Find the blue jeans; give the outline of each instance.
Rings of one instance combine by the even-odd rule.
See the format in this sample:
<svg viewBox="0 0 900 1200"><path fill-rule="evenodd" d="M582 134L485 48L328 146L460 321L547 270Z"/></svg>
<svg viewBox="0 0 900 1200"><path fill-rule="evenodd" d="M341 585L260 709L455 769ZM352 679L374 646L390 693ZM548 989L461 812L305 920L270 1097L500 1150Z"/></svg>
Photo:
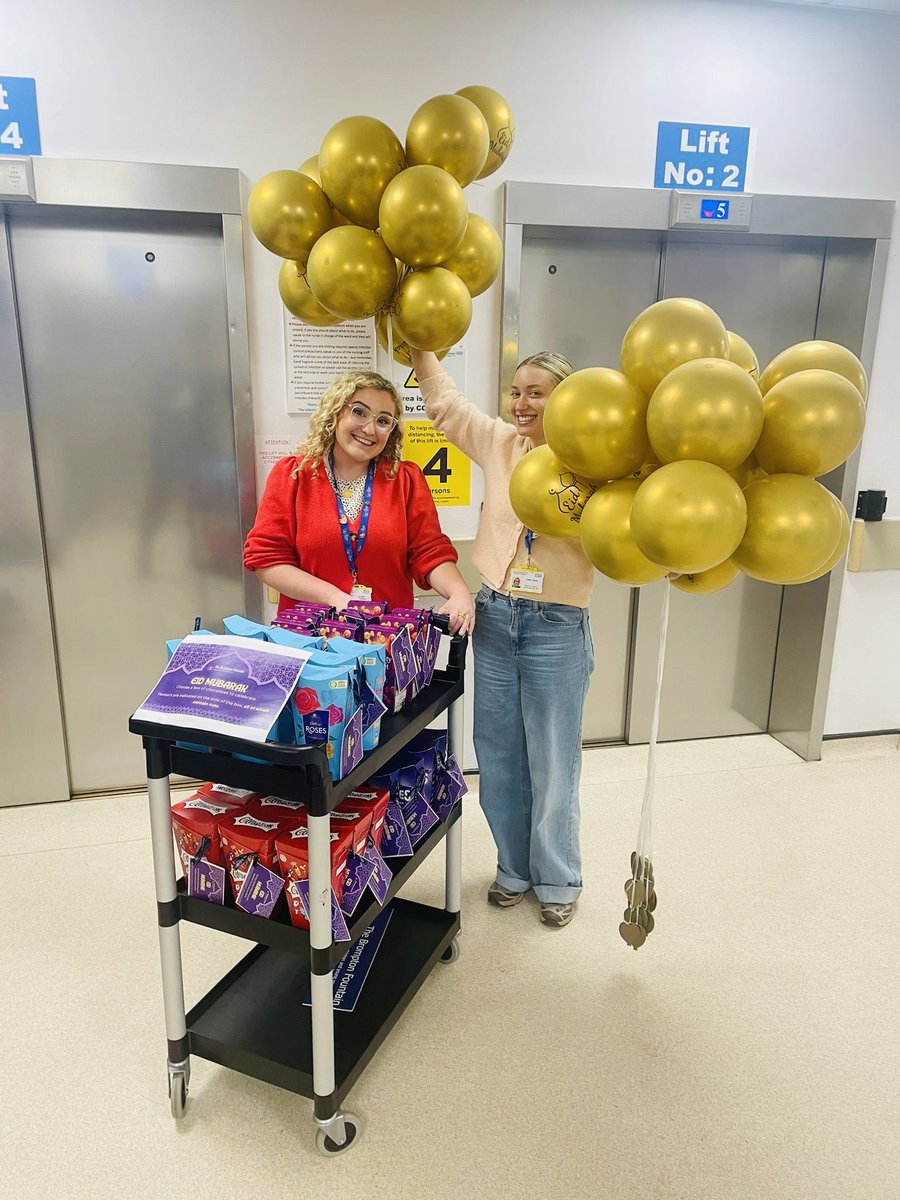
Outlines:
<svg viewBox="0 0 900 1200"><path fill-rule="evenodd" d="M580 780L582 713L594 656L587 609L504 596L485 585L475 599L476 621L473 636L474 660L474 740L480 775L480 801L498 849L497 883L520 893L532 888L543 903L567 903L576 900L581 890L579 784Z"/></svg>

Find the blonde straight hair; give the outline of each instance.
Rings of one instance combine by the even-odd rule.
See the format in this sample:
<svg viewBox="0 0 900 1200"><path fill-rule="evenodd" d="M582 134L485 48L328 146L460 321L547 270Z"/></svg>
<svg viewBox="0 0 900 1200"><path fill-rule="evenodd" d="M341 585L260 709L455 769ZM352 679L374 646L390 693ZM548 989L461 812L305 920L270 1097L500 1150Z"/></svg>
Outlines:
<svg viewBox="0 0 900 1200"><path fill-rule="evenodd" d="M549 351L541 351L522 360L518 365L516 369L529 365L537 367L547 372L557 384L574 372L574 368L569 359L560 353Z"/></svg>

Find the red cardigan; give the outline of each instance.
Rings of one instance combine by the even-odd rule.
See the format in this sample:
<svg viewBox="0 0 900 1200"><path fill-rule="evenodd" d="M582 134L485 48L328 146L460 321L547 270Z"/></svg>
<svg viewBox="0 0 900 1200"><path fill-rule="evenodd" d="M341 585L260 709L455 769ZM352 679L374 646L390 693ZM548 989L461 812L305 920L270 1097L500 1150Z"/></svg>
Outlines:
<svg viewBox="0 0 900 1200"><path fill-rule="evenodd" d="M335 497L324 467L320 464L314 476L309 462L299 467L300 457L288 456L276 463L267 480L255 522L244 544L243 563L251 571L282 564L293 565L348 592L353 581L339 526ZM383 465L376 468L368 533L357 563L359 584L372 588L373 598L394 607L410 607L413 602L412 581L426 588L429 573L443 562L456 562L458 556L449 538L441 531L432 495L418 465L401 461L397 475L390 480ZM279 611L294 603L289 597L280 596Z"/></svg>

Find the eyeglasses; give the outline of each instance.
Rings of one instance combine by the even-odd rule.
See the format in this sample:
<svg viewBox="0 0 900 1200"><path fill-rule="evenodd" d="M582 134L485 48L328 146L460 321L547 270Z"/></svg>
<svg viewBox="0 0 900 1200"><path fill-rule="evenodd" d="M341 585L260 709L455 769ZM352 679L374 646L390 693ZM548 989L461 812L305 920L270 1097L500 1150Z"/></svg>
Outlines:
<svg viewBox="0 0 900 1200"><path fill-rule="evenodd" d="M365 405L359 402L353 402L346 406L355 424L362 426L373 420L376 429L379 433L388 434L398 425L398 418L384 413L375 414Z"/></svg>

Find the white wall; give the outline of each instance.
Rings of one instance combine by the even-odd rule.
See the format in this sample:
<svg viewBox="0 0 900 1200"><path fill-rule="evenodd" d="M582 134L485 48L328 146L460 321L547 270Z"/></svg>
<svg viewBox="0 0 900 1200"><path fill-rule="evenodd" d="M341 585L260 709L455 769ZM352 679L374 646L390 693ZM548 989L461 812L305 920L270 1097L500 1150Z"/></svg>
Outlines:
<svg viewBox="0 0 900 1200"><path fill-rule="evenodd" d="M469 191L470 207L497 221L500 183L505 179L651 187L658 119L749 125L757 131L751 191L897 199L900 194L896 125L900 104L900 18L863 12L717 0L557 0L527 7L509 0L465 0L429 5L420 0L384 0L379 4L275 0L28 0L0 19L0 74L35 76L45 156L237 166L252 180L276 167L295 166L316 150L326 128L343 116L365 112L387 121L402 138L408 118L424 98L471 83L488 83L506 95L516 115L519 133L507 168ZM900 727L900 572L846 578L826 733ZM887 489L893 517L900 515L900 409L893 384L900 374L900 246L895 246L889 267L858 486ZM280 305L275 285L277 261L249 240L246 258L257 425L270 433L298 429L283 413L285 387ZM478 401L490 402L497 378L499 287L477 301L475 322L467 338L469 390Z"/></svg>

